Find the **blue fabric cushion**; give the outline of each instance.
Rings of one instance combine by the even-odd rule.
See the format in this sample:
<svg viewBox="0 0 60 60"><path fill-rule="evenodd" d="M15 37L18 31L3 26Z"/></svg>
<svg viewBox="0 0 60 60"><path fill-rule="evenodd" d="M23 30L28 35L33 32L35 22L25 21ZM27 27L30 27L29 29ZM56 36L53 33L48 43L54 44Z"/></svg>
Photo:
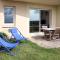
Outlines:
<svg viewBox="0 0 60 60"><path fill-rule="evenodd" d="M18 45L18 41L17 43L11 43L7 42L3 39L0 37L0 46L1 46L9 48L14 48Z"/></svg>

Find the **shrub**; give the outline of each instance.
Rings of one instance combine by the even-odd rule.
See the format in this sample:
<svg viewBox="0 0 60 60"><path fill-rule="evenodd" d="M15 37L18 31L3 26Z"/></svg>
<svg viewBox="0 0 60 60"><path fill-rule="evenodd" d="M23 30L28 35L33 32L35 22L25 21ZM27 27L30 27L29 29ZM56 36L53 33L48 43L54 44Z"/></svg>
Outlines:
<svg viewBox="0 0 60 60"><path fill-rule="evenodd" d="M0 32L0 37L4 39L7 38L7 34L3 32Z"/></svg>

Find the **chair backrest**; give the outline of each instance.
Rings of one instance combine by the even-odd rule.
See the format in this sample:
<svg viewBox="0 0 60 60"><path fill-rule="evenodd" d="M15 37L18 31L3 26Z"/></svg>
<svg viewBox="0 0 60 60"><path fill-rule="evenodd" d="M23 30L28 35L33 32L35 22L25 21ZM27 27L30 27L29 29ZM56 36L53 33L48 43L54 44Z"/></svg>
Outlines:
<svg viewBox="0 0 60 60"><path fill-rule="evenodd" d="M56 28L55 33L60 33L60 28Z"/></svg>
<svg viewBox="0 0 60 60"><path fill-rule="evenodd" d="M17 28L11 28L13 29L9 29L9 30L12 34L16 40L22 40L26 39Z"/></svg>

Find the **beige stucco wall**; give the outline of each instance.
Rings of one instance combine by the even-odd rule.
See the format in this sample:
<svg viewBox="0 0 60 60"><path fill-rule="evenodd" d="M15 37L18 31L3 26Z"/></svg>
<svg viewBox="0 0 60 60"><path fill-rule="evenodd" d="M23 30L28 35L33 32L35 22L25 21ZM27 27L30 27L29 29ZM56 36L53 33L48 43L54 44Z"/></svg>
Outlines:
<svg viewBox="0 0 60 60"><path fill-rule="evenodd" d="M7 30L9 29L9 26L11 29L12 27L17 27L19 29L24 36L30 36L30 33L29 33L29 9L31 9L31 8L47 9L51 11L51 13L50 13L50 27L55 27L56 24L56 7L55 6L47 6L47 5L36 5L36 4L28 4L28 3L24 3L24 2L22 3L22 2L11 2L10 1L8 2L8 1L0 1L0 19L1 21L0 21L0 27L2 28L0 29L1 31L8 32ZM15 6L16 7L16 19L15 19L15 22L13 24L4 24L4 6ZM5 27L4 29L3 27ZM8 28L8 29L7 28ZM9 33L8 34L9 34Z"/></svg>
<svg viewBox="0 0 60 60"><path fill-rule="evenodd" d="M57 6L57 16L56 23L56 27L60 27L60 6Z"/></svg>

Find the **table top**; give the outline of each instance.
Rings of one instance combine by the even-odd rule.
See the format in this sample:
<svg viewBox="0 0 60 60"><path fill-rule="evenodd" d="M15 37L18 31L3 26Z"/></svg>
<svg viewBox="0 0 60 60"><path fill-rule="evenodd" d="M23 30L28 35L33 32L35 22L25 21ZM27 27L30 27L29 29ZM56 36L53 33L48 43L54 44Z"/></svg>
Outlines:
<svg viewBox="0 0 60 60"><path fill-rule="evenodd" d="M44 30L55 30L55 28L41 28Z"/></svg>

